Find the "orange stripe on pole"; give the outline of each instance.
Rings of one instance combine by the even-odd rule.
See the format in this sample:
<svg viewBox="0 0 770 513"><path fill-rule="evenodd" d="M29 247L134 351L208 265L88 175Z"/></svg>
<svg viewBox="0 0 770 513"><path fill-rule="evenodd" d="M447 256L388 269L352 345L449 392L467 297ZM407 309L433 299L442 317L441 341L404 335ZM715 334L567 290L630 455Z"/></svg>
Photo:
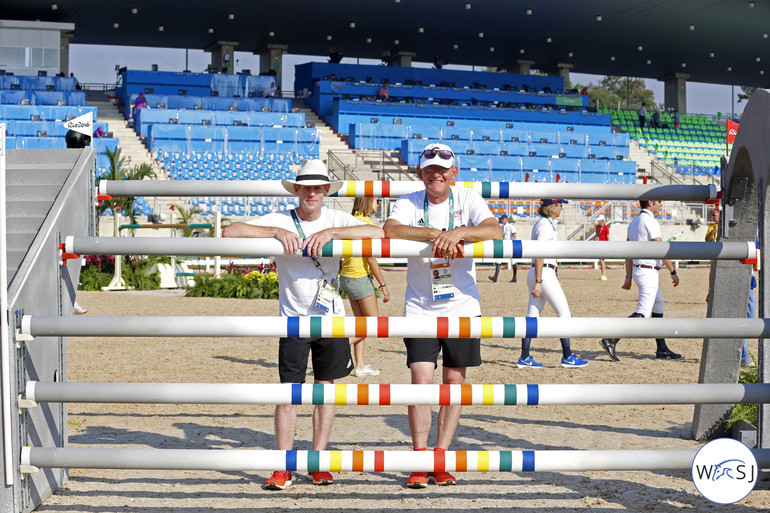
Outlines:
<svg viewBox="0 0 770 513"><path fill-rule="evenodd" d="M365 181L364 184L364 192L366 197L373 197L374 195L374 182L372 181Z"/></svg>
<svg viewBox="0 0 770 513"><path fill-rule="evenodd" d="M437 320L437 338L448 338L449 330L449 322L447 317L438 317Z"/></svg>
<svg viewBox="0 0 770 513"><path fill-rule="evenodd" d="M357 384L357 405L369 405L369 385L363 384Z"/></svg>
<svg viewBox="0 0 770 513"><path fill-rule="evenodd" d="M371 257L373 253L372 252L372 240L370 239L366 239L362 240L362 257Z"/></svg>
<svg viewBox="0 0 770 513"><path fill-rule="evenodd" d="M353 471L362 472L364 469L364 456L363 451L353 451L353 458L352 469Z"/></svg>
<svg viewBox="0 0 770 513"><path fill-rule="evenodd" d="M472 385L468 384L464 384L460 386L461 390L461 405L470 405L473 403L472 392Z"/></svg>
<svg viewBox="0 0 770 513"><path fill-rule="evenodd" d="M471 330L471 323L470 318L466 317L459 317L459 338L470 338Z"/></svg>
<svg viewBox="0 0 770 513"><path fill-rule="evenodd" d="M467 451L456 451L456 460L455 469L459 472L463 472L467 471Z"/></svg>
<svg viewBox="0 0 770 513"><path fill-rule="evenodd" d="M367 334L367 317L355 317L355 328L354 332L356 337L361 337L366 338Z"/></svg>

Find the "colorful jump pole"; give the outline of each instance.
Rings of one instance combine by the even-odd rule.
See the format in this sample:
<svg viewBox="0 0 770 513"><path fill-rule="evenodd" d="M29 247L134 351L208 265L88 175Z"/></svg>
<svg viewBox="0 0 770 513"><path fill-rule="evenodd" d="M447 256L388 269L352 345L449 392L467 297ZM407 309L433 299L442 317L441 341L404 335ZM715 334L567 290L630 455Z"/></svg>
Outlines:
<svg viewBox="0 0 770 513"><path fill-rule="evenodd" d="M593 338L613 337L622 338L761 338L770 337L770 320L755 318L623 318L611 317L582 318L534 317L326 317L192 316L85 316L71 317L26 315L22 318L21 333L35 337L62 336L105 337L352 337L378 338L425 337L454 338L559 338L570 337Z"/></svg>
<svg viewBox="0 0 770 513"><path fill-rule="evenodd" d="M549 198L580 199L585 198L611 200L646 199L688 201L703 201L716 199L718 190L714 185L658 185L504 182L456 182L455 185L474 189L485 198ZM99 185L99 195L140 196L220 196L291 197L278 180L258 181L110 181L102 180ZM340 192L330 195L338 197L388 197L393 198L422 189L424 185L418 181L344 181Z"/></svg>
<svg viewBox="0 0 770 513"><path fill-rule="evenodd" d="M756 246L751 242L634 242L496 240L464 244L462 258L610 258L614 259L637 258L648 258L722 260L741 260L756 257ZM208 238L133 237L129 238L111 237L82 237L66 236L65 251L81 255L186 255L209 256L272 256L285 254L281 242L275 239L243 238L212 239ZM332 240L323 247L323 257L345 257L354 256L383 258L434 257L431 243L394 239L368 239L364 240Z"/></svg>
<svg viewBox="0 0 770 513"><path fill-rule="evenodd" d="M27 381L24 400L35 402L181 404L355 405L472 405L476 406L535 405L621 405L770 403L770 384L488 384L301 384L133 383L47 382Z"/></svg>
<svg viewBox="0 0 770 513"><path fill-rule="evenodd" d="M158 449L70 448L47 448L23 447L21 453L22 472L30 472L45 468L103 468L171 470L264 471L282 470L308 472L313 471L348 472L440 472L521 472L690 470L697 450L605 450L501 451L448 451L441 453L430 451L321 451ZM770 449L754 449L753 453L760 468L768 468L770 464Z"/></svg>

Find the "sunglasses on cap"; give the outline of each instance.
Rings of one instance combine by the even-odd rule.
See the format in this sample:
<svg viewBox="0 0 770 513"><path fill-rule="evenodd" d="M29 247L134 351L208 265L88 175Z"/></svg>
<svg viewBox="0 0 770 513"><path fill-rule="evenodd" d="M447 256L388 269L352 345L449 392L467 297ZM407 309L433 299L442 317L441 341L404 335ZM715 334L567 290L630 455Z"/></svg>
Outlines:
<svg viewBox="0 0 770 513"><path fill-rule="evenodd" d="M447 160L451 160L454 156L452 152L453 151L441 149L436 147L427 149L422 152L422 157L430 159L438 155L440 159Z"/></svg>

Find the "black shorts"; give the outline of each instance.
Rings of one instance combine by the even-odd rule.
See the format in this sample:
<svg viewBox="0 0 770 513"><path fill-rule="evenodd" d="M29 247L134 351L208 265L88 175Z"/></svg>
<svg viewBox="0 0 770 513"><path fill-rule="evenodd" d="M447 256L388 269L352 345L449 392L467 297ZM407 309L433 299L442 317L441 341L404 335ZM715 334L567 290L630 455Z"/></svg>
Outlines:
<svg viewBox="0 0 770 513"><path fill-rule="evenodd" d="M403 338L407 351L407 366L414 362L432 362L437 367L438 354L442 351L443 359L443 366L453 368L476 367L481 365L480 338L465 339L455 338Z"/></svg>
<svg viewBox="0 0 770 513"><path fill-rule="evenodd" d="M312 350L312 363L315 380L328 381L342 378L349 375L354 366L351 358L349 338L279 338L279 377L281 383L304 383L306 379L308 359L309 354Z"/></svg>

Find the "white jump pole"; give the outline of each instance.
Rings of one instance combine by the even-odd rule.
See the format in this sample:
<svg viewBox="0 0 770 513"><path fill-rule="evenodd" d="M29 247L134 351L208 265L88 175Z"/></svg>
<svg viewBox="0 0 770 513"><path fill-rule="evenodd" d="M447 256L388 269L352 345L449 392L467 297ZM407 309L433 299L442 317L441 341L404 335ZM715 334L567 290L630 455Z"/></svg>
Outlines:
<svg viewBox="0 0 770 513"><path fill-rule="evenodd" d="M20 333L37 337L62 336L97 337L277 337L346 338L353 337L376 338L424 337L433 338L564 338L569 337L592 338L614 337L619 338L692 338L703 339L770 338L770 319L752 318L635 318L600 317L586 318L532 317L345 317L323 316L298 317L234 316L88 316L68 317L23 315Z"/></svg>
<svg viewBox="0 0 770 513"><path fill-rule="evenodd" d="M33 402L180 404L355 405L472 405L476 406L537 405L621 405L770 403L770 384L504 384L307 384L137 383L49 382L29 381L26 386L24 400Z"/></svg>
<svg viewBox="0 0 770 513"><path fill-rule="evenodd" d="M552 183L504 182L467 182L455 182L457 186L475 189L485 198L542 198L626 200L633 199L692 201L716 200L718 191L715 185L664 185ZM247 196L288 197L292 196L277 180L265 181L110 181L102 180L99 186L99 195L138 196ZM330 197L397 197L425 188L421 181L343 181L342 189Z"/></svg>
<svg viewBox="0 0 770 513"><path fill-rule="evenodd" d="M639 242L495 240L463 244L463 258L600 258L623 259L627 258L687 260L692 259L715 260L739 260L756 257L757 252L753 242ZM65 251L80 255L119 254L129 255L266 256L285 255L282 243L276 239L258 238L228 238L224 239L204 238L136 237L128 238L89 237L66 236ZM415 257L430 258L434 256L431 243L396 239L368 239L364 240L333 240L324 245L322 257L348 257L352 256L386 258L398 258Z"/></svg>
<svg viewBox="0 0 770 513"><path fill-rule="evenodd" d="M522 472L690 470L697 450L599 450L507 451L447 451L443 453L428 451L318 451L169 449L49 448L23 447L21 453L22 470L32 471L42 468L75 468L177 470L254 471L288 470L293 471L368 472L438 472ZM759 468L770 468L770 449L753 449Z"/></svg>

